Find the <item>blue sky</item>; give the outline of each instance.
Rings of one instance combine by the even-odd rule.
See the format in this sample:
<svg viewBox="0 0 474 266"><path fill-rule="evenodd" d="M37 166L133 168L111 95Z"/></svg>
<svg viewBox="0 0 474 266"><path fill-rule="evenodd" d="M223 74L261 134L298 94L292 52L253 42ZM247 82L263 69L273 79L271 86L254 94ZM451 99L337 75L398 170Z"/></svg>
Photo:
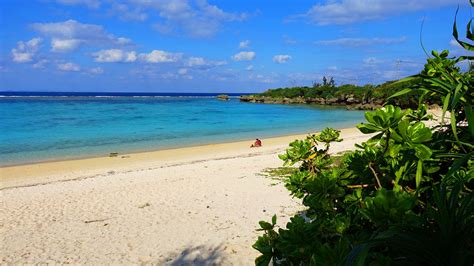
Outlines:
<svg viewBox="0 0 474 266"><path fill-rule="evenodd" d="M338 84L351 83L356 84L379 83L419 72L426 59L419 40L421 23L424 17L423 42L428 51L450 49L456 54L462 51L452 42L451 29L456 6L460 5L459 21L464 26L471 13L467 0L329 0L316 1L268 0L263 1L155 0L1 0L0 20L0 90L21 91L196 92L258 92L270 88L309 85L325 76L333 76Z"/></svg>

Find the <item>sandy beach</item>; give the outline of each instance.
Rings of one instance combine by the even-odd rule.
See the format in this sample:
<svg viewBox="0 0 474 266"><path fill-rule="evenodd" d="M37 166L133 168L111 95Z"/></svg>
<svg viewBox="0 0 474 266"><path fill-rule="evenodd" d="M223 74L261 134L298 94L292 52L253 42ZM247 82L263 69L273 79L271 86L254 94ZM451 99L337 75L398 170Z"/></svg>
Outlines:
<svg viewBox="0 0 474 266"><path fill-rule="evenodd" d="M245 141L133 154L120 154L116 157L107 157L43 163L0 168L1 180L1 222L1 262L10 264L37 263L114 264L152 263L178 265L185 264L218 264L251 265L258 253L250 247L260 233L256 231L259 219L269 220L274 213L279 217L278 225L284 225L289 217L301 208L297 200L292 199L283 185L261 174L265 169L281 167L282 163L278 158L292 140L305 138L304 134L300 135L264 139L262 148L248 148L252 141ZM330 151L334 153L354 148L355 143L363 141L368 138L353 127L341 130L344 141L333 145Z"/></svg>

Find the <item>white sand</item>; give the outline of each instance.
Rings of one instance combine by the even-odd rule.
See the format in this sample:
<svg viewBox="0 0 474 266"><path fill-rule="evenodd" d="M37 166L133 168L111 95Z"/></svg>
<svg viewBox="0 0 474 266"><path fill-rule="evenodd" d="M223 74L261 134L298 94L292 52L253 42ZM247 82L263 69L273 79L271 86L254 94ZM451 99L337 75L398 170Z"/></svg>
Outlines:
<svg viewBox="0 0 474 266"><path fill-rule="evenodd" d="M277 157L287 146L289 142L304 135L262 139L264 147L249 149L251 141L239 142L135 154L110 158L97 158L0 168L1 181L0 188L0 228L1 240L0 255L2 263L138 264L142 263L175 264L219 264L252 265L258 253L250 247L261 233L256 231L259 219L269 220L274 213L279 217L278 225L284 225L289 217L301 208L297 199L292 199L282 184L261 175L263 169L280 167L282 163ZM332 153L353 148L355 143L368 139L355 129L345 129L342 133L345 142L333 144Z"/></svg>

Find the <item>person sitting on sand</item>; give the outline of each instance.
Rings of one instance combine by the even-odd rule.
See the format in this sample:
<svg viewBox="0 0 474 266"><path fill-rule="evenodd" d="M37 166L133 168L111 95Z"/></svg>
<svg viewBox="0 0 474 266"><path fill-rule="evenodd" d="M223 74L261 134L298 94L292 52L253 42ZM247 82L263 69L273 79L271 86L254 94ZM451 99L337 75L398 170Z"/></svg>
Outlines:
<svg viewBox="0 0 474 266"><path fill-rule="evenodd" d="M262 145L262 143L260 139L259 141L258 137L255 142L255 143L250 146L251 148L254 147L261 147Z"/></svg>

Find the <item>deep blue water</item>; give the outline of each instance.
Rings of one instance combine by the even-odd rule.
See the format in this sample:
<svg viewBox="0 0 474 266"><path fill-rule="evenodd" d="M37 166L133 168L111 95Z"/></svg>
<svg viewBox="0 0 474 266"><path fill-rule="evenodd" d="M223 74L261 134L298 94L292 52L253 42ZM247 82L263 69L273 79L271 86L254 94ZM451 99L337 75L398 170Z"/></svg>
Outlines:
<svg viewBox="0 0 474 266"><path fill-rule="evenodd" d="M106 155L112 152L125 152L153 150L212 143L278 136L297 133L305 133L322 129L329 126L339 128L354 126L363 120L363 111L347 111L342 108L324 108L308 105L284 105L241 103L237 98L226 101L219 101L213 97L217 94L157 95L138 95L134 97L127 95L91 95L95 97L64 95L32 97L31 93L27 95L10 95L0 98L0 165L7 165L52 160Z"/></svg>

